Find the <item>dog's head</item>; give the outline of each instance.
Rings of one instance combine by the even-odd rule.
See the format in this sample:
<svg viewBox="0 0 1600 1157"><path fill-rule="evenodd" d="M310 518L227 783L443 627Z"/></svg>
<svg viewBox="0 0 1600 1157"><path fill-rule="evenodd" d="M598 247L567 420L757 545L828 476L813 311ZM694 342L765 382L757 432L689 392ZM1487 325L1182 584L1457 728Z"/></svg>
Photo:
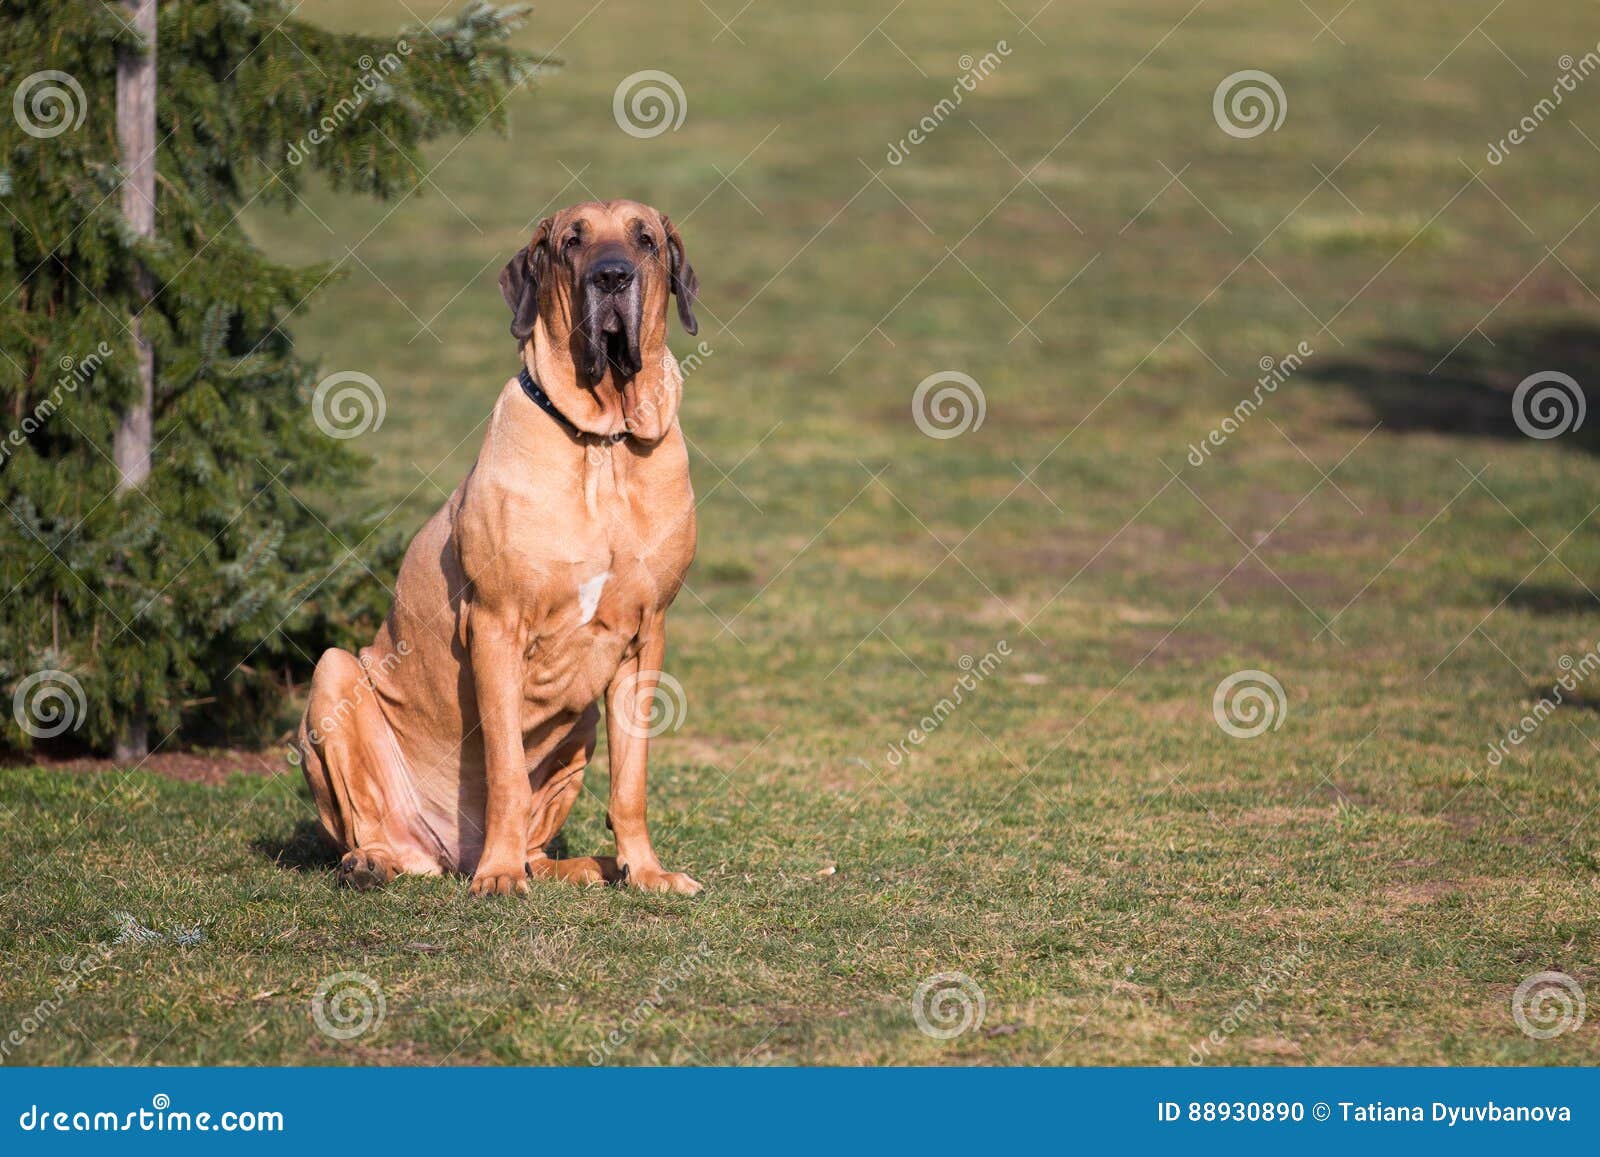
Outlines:
<svg viewBox="0 0 1600 1157"><path fill-rule="evenodd" d="M619 391L665 354L667 297L674 294L681 323L691 336L699 331L692 307L699 286L678 232L664 214L639 202L619 200L577 204L541 221L528 246L515 255L500 274L499 285L512 315L511 332L521 346L541 327L553 347L566 349L579 384L593 389L609 378Z"/></svg>

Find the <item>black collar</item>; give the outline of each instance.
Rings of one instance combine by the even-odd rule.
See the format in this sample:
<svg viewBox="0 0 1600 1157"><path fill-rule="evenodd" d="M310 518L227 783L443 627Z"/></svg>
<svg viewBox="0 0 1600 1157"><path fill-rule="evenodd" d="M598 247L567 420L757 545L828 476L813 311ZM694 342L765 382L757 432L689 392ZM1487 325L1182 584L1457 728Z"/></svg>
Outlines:
<svg viewBox="0 0 1600 1157"><path fill-rule="evenodd" d="M524 394L569 434L581 440L586 437L597 437L613 443L618 443L628 437L627 431L607 436L590 434L580 428L558 409L554 403L533 378L525 364L519 372L518 379Z"/></svg>

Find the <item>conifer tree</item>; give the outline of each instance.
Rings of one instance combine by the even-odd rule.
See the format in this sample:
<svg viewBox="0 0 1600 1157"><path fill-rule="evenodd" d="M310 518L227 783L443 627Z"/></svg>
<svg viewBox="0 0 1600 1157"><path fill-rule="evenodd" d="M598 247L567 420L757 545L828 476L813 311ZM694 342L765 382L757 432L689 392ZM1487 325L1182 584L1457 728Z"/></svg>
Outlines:
<svg viewBox="0 0 1600 1157"><path fill-rule="evenodd" d="M273 262L246 237L237 216L249 204L293 204L313 171L337 189L389 198L408 191L427 168L419 147L436 135L504 124L506 97L550 62L512 51L504 41L527 7L498 9L476 0L456 16L388 38L334 33L297 19L283 0L160 0L157 27L155 235L139 237L125 214L116 99L118 60L148 49L119 0L6 0L0 15L0 173L0 680L13 710L0 712L7 742L22 748L61 734L103 749L148 727L151 738L259 734L277 716L286 684L304 674L324 646L370 633L383 606L371 521L315 510L314 496L354 485L364 463L312 419L316 370L297 356L286 326L328 276L328 267L292 268ZM119 425L141 393L135 331L154 349L153 444L148 478L121 489L113 452Z"/></svg>

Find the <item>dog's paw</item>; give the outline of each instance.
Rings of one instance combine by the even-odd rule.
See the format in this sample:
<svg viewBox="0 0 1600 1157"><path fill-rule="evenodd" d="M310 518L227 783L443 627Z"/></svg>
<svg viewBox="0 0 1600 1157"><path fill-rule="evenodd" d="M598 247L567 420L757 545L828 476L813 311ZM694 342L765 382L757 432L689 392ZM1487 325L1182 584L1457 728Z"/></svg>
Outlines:
<svg viewBox="0 0 1600 1157"><path fill-rule="evenodd" d="M527 879L529 874L528 865L524 864L520 870L508 872L498 870L493 867L480 867L473 877L470 887L470 894L477 896L525 894L528 889Z"/></svg>
<svg viewBox="0 0 1600 1157"><path fill-rule="evenodd" d="M624 875L624 884L643 890L692 896L702 891L702 885L685 873L677 872L669 872L661 869L645 870L635 870L630 868Z"/></svg>
<svg viewBox="0 0 1600 1157"><path fill-rule="evenodd" d="M581 857L553 860L536 856L530 862L530 876L537 879L556 880L579 885L598 885L615 882L621 878L614 857Z"/></svg>
<svg viewBox="0 0 1600 1157"><path fill-rule="evenodd" d="M370 850L358 848L344 855L338 866L335 877L338 884L360 892L385 886L399 874L398 869L384 856Z"/></svg>

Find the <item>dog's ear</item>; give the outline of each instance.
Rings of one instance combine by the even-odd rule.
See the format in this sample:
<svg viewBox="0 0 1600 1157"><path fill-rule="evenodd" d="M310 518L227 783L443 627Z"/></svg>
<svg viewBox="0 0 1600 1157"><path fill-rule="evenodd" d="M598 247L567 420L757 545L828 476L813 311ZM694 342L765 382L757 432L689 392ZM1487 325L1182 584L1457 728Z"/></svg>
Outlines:
<svg viewBox="0 0 1600 1157"><path fill-rule="evenodd" d="M667 241L671 288L677 299L677 308L681 323L688 334L697 336L698 326L693 310L693 305L698 292L698 281L694 270L687 258L681 236L666 216L662 215L661 220Z"/></svg>
<svg viewBox="0 0 1600 1157"><path fill-rule="evenodd" d="M539 304L539 287L548 266L548 242L552 221L547 217L540 224L528 246L518 251L503 269L499 277L499 285L504 299L512 314L510 331L520 345L531 336L537 319Z"/></svg>

